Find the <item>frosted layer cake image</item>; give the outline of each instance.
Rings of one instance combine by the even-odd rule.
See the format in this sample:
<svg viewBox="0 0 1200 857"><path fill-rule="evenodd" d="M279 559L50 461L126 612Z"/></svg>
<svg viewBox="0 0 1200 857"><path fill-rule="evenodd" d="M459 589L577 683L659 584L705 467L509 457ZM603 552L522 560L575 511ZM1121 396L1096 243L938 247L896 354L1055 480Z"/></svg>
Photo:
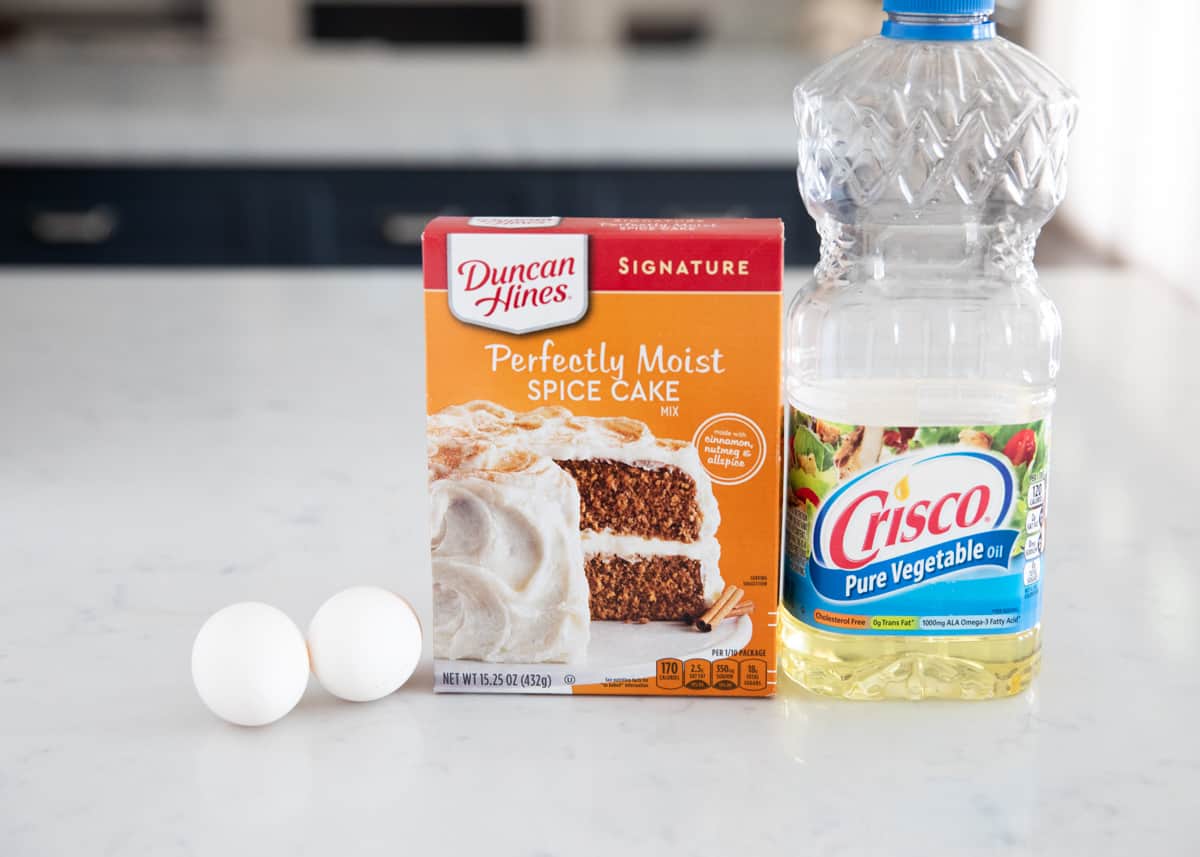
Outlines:
<svg viewBox="0 0 1200 857"><path fill-rule="evenodd" d="M502 662L572 662L585 656L591 621L685 621L700 616L723 591L716 534L721 518L710 481L691 442L656 438L645 423L622 417L581 417L562 407L546 407L519 414L492 402L476 401L443 409L428 418L429 469L431 481L435 656Z"/></svg>

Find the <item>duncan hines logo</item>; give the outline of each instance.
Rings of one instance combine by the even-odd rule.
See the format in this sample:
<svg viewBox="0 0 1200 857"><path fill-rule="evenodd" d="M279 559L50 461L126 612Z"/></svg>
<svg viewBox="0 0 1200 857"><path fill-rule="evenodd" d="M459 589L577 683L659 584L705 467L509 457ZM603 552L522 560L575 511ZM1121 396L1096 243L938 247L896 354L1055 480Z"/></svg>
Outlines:
<svg viewBox="0 0 1200 857"><path fill-rule="evenodd" d="M588 246L586 234L450 234L447 241L449 307L453 315L463 322L512 333L522 334L572 324L584 317L588 304Z"/></svg>
<svg viewBox="0 0 1200 857"><path fill-rule="evenodd" d="M838 489L823 506L814 524L813 557L809 565L814 585L828 598L846 601L878 596L954 572L985 565L1007 567L1016 531L1005 527L1012 512L1015 496L1013 472L1005 461L989 453L956 450L904 455L870 470Z"/></svg>

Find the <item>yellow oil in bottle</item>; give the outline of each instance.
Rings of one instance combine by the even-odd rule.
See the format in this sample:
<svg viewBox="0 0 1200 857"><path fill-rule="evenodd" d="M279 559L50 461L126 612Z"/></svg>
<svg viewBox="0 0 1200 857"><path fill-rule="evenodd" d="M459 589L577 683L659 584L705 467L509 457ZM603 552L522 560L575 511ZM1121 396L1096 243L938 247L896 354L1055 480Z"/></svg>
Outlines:
<svg viewBox="0 0 1200 857"><path fill-rule="evenodd" d="M780 666L789 678L809 690L826 695L859 700L944 698L949 699L979 700L1016 695L1029 686L1040 666L1040 626L1019 634L996 636L942 637L858 636L822 631L804 624L780 607Z"/></svg>

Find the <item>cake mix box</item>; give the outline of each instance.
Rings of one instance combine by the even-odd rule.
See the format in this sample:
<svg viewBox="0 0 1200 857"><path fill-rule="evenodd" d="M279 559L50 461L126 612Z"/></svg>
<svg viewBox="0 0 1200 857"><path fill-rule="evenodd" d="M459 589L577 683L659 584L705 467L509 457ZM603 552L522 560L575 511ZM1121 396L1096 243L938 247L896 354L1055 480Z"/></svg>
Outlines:
<svg viewBox="0 0 1200 857"><path fill-rule="evenodd" d="M435 680L437 691L730 696L768 696L775 691L781 500L781 335L782 223L776 220L669 220L449 217L433 220L423 236L427 351L427 448L431 502Z"/></svg>

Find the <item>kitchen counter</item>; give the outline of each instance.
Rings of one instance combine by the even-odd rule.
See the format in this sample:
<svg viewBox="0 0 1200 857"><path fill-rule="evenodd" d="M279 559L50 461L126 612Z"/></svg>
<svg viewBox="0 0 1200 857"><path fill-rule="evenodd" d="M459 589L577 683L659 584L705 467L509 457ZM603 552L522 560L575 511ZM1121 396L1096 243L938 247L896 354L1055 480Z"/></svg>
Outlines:
<svg viewBox="0 0 1200 857"><path fill-rule="evenodd" d="M293 714L264 730L233 728L213 718L194 696L188 669L192 637L207 614L232 601L258 599L277 604L304 625L324 598L346 585L376 582L407 595L427 620L430 602L423 445L421 291L415 271L367 273L10 272L0 278L0 736L0 855L328 855L332 854L659 855L683 853L857 855L1195 855L1200 849L1199 671L1200 531L1192 498L1200 467L1189 432L1199 417L1200 309L1144 276L1125 272L1055 270L1044 279L1061 306L1068 330L1055 429L1044 670L1030 693L991 703L860 704L825 700L783 683L775 700L434 696L428 660L401 692L373 704L340 703L313 684Z"/></svg>
<svg viewBox="0 0 1200 857"><path fill-rule="evenodd" d="M808 58L775 52L606 54L508 50L412 52L325 49L259 59L113 60L0 59L0 163L104 164L112 163L335 164L389 163L516 165L793 165L796 154L789 93L814 63Z"/></svg>

